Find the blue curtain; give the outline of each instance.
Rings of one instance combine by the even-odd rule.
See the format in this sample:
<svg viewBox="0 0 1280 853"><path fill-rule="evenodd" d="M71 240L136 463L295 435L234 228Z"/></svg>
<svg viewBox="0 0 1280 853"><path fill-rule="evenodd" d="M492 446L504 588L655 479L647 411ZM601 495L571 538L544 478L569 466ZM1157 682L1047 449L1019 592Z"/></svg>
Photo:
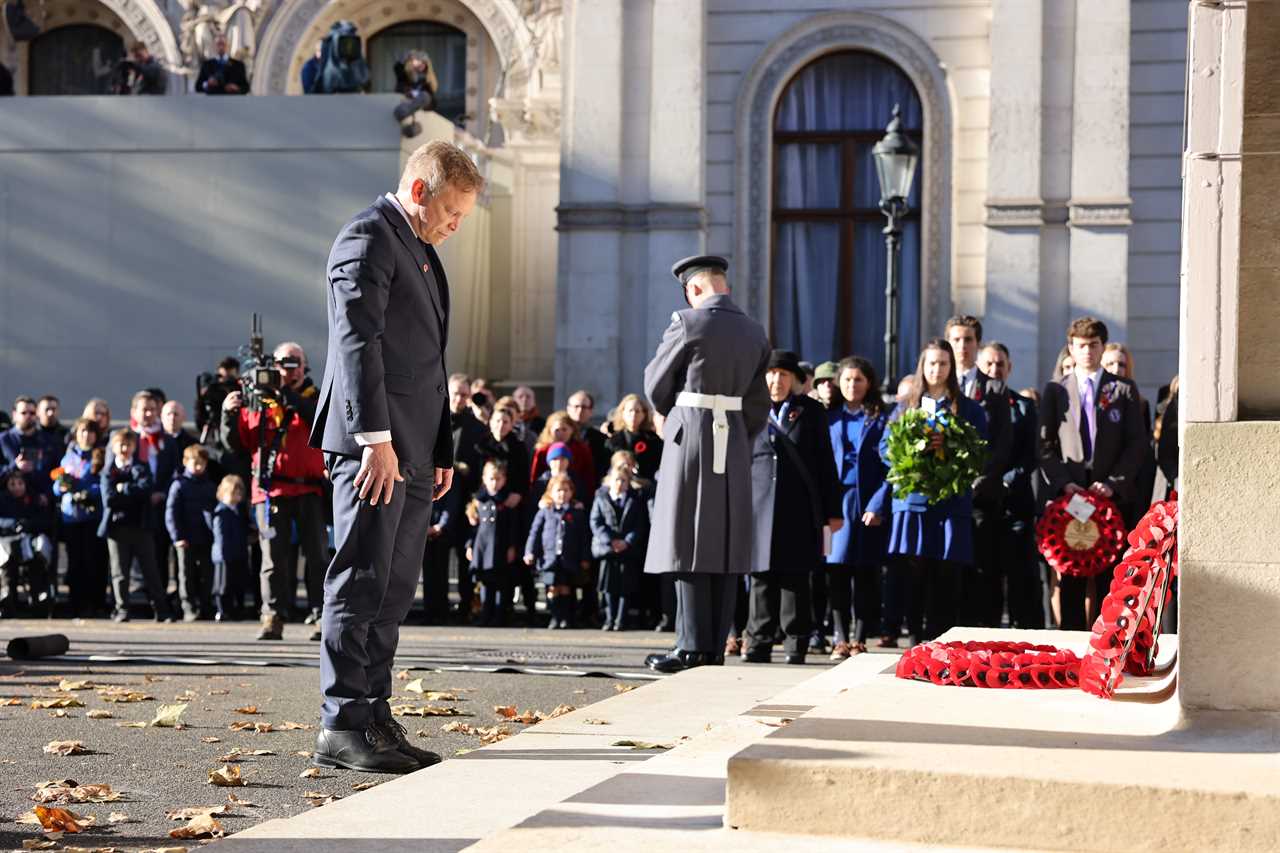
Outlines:
<svg viewBox="0 0 1280 853"><path fill-rule="evenodd" d="M857 134L852 162L845 162L843 142L786 142L775 146L774 213L800 210L829 211L839 217L806 221L801 215L775 220L772 280L772 312L775 343L815 362L849 355L842 340L851 339L853 352L868 357L883 372L886 259L882 216L878 213L879 189L871 150L891 118L893 106L899 104L905 130L919 132L923 126L922 106L909 79L891 62L869 53L842 53L826 56L803 69L784 90L775 115L776 132ZM920 223L908 221L903 237L900 291L899 363L902 373L914 366L919 344L920 290ZM852 268L849 280L841 282L841 242L852 230ZM851 308L852 328L847 335L840 325L844 321L837 309L842 289ZM841 199L845 167L852 169L852 199ZM918 173L912 189L911 208L919 211L921 179Z"/></svg>

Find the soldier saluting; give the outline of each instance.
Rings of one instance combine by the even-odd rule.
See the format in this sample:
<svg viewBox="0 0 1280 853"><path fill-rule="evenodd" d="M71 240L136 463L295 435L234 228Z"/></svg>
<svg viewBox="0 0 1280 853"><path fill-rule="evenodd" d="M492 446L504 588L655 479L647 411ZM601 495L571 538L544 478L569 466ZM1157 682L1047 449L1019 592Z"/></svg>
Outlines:
<svg viewBox="0 0 1280 853"><path fill-rule="evenodd" d="M700 665L723 663L723 647L732 616L731 582L750 568L753 533L751 478L752 443L766 423L771 402L764 378L771 350L764 329L731 301L726 275L729 262L718 256L695 256L678 261L672 268L690 307L673 313L671 323L645 373L645 391L654 409L666 417L663 448L645 566L646 573L674 573L677 604L676 649L647 657L646 664L658 672L674 672Z"/></svg>

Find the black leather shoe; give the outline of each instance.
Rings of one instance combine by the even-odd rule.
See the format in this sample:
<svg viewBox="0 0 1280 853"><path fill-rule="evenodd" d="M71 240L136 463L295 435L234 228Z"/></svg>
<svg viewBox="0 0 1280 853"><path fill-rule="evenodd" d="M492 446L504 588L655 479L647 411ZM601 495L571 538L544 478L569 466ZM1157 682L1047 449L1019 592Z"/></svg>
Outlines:
<svg viewBox="0 0 1280 853"><path fill-rule="evenodd" d="M708 664L709 656L703 653L677 650L649 664L649 668L657 672L670 674Z"/></svg>
<svg viewBox="0 0 1280 853"><path fill-rule="evenodd" d="M397 750L415 760L420 768L432 766L441 762L441 756L431 751L414 746L407 738L407 730L395 720L391 719L376 724L381 731L395 746Z"/></svg>
<svg viewBox="0 0 1280 853"><path fill-rule="evenodd" d="M707 665L722 666L725 664L725 654L718 654L709 657Z"/></svg>
<svg viewBox="0 0 1280 853"><path fill-rule="evenodd" d="M335 730L321 729L317 736L316 748L311 760L315 766L329 768L342 768L368 772L401 774L411 772L419 768L418 760L399 750L394 741L388 738L376 724L361 730Z"/></svg>
<svg viewBox="0 0 1280 853"><path fill-rule="evenodd" d="M806 657L804 653L793 653L786 656L786 663L793 665L804 665Z"/></svg>
<svg viewBox="0 0 1280 853"><path fill-rule="evenodd" d="M644 662L646 666L651 666L656 662L672 656L678 653L678 649L671 649L670 651L654 653L647 655Z"/></svg>
<svg viewBox="0 0 1280 853"><path fill-rule="evenodd" d="M747 651L742 654L742 660L747 663L762 663L767 664L772 662L772 652L771 647L764 645L752 645Z"/></svg>

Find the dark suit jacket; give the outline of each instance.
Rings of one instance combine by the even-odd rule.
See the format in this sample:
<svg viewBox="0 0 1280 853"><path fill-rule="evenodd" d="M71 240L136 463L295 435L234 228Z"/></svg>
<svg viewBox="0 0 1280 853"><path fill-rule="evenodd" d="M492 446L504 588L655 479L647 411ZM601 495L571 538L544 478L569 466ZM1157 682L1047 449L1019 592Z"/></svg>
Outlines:
<svg viewBox="0 0 1280 853"><path fill-rule="evenodd" d="M216 58L202 61L195 88L197 92L213 95L229 94L224 87L228 84L234 84L238 86L240 91L234 94L248 94L250 90L250 85L244 63L235 59L229 59L222 66ZM212 87L207 90L205 84L212 79L221 76L223 85Z"/></svg>
<svg viewBox="0 0 1280 853"><path fill-rule="evenodd" d="M453 445L446 383L445 348L448 334L449 294L443 268L433 248L419 240L394 204L384 196L348 223L335 240L328 261L327 305L329 340L325 373L310 445L341 455L358 458L362 453L354 434L389 430L402 468L409 472L432 467L449 468L453 466Z"/></svg>
<svg viewBox="0 0 1280 853"><path fill-rule="evenodd" d="M1091 467L1086 468L1079 431L1080 397L1074 372L1045 386L1040 405L1038 450L1042 490L1039 497L1047 501L1059 496L1069 482L1085 487L1096 481L1108 484L1115 493L1117 504L1132 501L1135 496L1135 481L1147 441L1137 386L1130 380L1118 377L1105 371L1100 371L1094 406L1096 429Z"/></svg>
<svg viewBox="0 0 1280 853"><path fill-rule="evenodd" d="M974 481L973 498L976 512L999 510L1004 496L1001 478L1009 466L1013 447L1012 417L1004 385L978 370L976 376L971 399L978 403L986 416L988 449L987 461L982 475Z"/></svg>
<svg viewBox="0 0 1280 853"><path fill-rule="evenodd" d="M1005 395L1009 402L1012 438L1009 459L1002 478L1006 492L1004 505L1007 516L1016 521L1029 521L1034 517L1036 505L1033 488L1033 482L1038 469L1037 439L1038 413L1035 403L1030 399L1007 389Z"/></svg>

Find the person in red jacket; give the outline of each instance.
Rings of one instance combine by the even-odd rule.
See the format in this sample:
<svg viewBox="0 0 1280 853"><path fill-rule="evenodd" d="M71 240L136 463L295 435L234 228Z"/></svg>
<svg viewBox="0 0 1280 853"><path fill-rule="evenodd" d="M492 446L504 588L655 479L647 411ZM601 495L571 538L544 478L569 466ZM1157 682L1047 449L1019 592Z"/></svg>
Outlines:
<svg viewBox="0 0 1280 853"><path fill-rule="evenodd" d="M259 454L266 453L275 459L268 478L252 477L251 501L262 541L262 565L260 575L262 606L260 640L282 640L283 625L292 609L298 579L288 568L295 541L307 563L305 573L309 613L304 623L317 625L323 602L323 582L328 563L325 503L326 476L323 453L308 444L318 400L318 390L307 376L305 355L300 345L290 342L279 345L274 353L280 380L280 400L268 407L265 427L258 412L244 409L240 392L229 393L223 404L223 437L232 453L253 453L253 471L259 471ZM310 639L320 640L318 627ZM262 479L268 479L264 492Z"/></svg>
<svg viewBox="0 0 1280 853"><path fill-rule="evenodd" d="M581 484L586 495L593 495L599 483L590 447L581 439L577 422L564 411L556 411L549 416L536 444L530 472L530 482L535 482L542 473L548 470L547 454L552 444L565 443L572 455L570 471L577 483Z"/></svg>

